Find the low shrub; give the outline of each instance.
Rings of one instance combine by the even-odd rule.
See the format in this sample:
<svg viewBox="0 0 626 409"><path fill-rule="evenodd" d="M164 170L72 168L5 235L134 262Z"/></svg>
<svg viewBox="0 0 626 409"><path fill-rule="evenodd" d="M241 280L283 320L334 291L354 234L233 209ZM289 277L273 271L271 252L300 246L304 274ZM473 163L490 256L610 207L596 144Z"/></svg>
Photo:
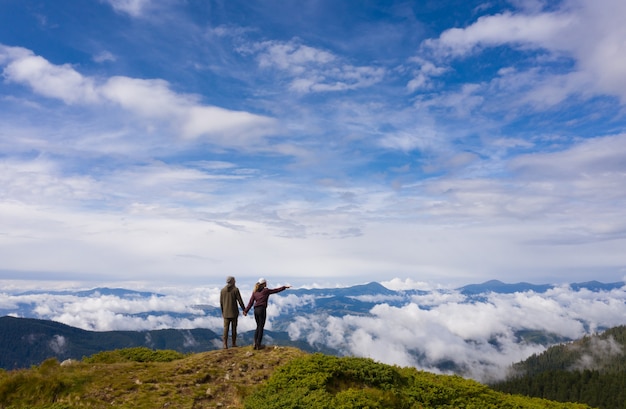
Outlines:
<svg viewBox="0 0 626 409"><path fill-rule="evenodd" d="M154 350L144 347L136 347L134 348L121 349L110 351L104 351L93 355L89 357L83 358L83 362L90 363L109 363L132 362L169 362L184 358L186 355L173 350Z"/></svg>

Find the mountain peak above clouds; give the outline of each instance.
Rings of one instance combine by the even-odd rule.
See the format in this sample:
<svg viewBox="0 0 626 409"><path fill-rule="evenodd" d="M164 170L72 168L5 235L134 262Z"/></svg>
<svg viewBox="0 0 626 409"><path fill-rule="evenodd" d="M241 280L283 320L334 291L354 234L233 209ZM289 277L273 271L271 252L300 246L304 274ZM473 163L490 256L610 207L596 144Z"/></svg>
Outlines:
<svg viewBox="0 0 626 409"><path fill-rule="evenodd" d="M552 285L543 284L541 285L536 285L524 282L516 283L512 284L504 283L498 280L491 280L480 284L470 284L457 289L459 291L465 295L473 295L491 292L500 293L510 293L532 291L542 293L553 287Z"/></svg>
<svg viewBox="0 0 626 409"><path fill-rule="evenodd" d="M480 284L470 284L456 289L464 295L475 295L492 292L503 294L509 294L519 292L525 292L532 291L538 293L543 293L558 286L553 284L533 284L525 282L511 283L507 283L497 280L490 280ZM626 283L622 282L607 283L603 283L594 280L586 282L569 284L570 288L575 291L579 291L585 289L595 292L600 291L607 291L622 288Z"/></svg>
<svg viewBox="0 0 626 409"><path fill-rule="evenodd" d="M608 291L622 288L626 283L624 282L603 283L595 280L581 283L574 283L569 285L573 290L578 291L582 289L585 289L596 292L599 291Z"/></svg>
<svg viewBox="0 0 626 409"><path fill-rule="evenodd" d="M352 296L375 295L393 295L397 292L389 289L377 282L370 282L370 283L351 286L347 287L331 288L296 289L289 290L292 292L300 295L307 294L322 296Z"/></svg>
<svg viewBox="0 0 626 409"><path fill-rule="evenodd" d="M37 290L33 290L20 293L17 295L33 295L40 294L63 295L71 295L79 297L106 296L115 296L121 298L148 298L152 296L160 297L164 295L145 291L139 291L122 288L97 287L89 290L65 290L57 291Z"/></svg>

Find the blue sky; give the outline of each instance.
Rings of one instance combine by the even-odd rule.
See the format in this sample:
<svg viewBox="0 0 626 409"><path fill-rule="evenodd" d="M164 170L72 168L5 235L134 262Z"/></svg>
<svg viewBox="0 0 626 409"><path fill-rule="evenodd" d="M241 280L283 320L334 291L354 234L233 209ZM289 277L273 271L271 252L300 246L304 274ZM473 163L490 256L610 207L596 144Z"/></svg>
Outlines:
<svg viewBox="0 0 626 409"><path fill-rule="evenodd" d="M620 281L626 274L626 28L622 22L626 7L622 0L581 1L314 1L70 0L55 1L3 0L0 5L0 280L45 283L220 284L227 274L250 282L262 275L277 283L332 285L401 279L410 287L433 283L452 286L498 279L507 282L555 283L593 280Z"/></svg>

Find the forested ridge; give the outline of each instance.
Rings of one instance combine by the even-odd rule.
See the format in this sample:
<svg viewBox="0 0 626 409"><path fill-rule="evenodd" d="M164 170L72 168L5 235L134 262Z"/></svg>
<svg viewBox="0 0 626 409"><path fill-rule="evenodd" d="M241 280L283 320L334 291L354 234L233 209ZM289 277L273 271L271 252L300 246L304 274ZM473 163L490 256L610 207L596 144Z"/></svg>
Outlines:
<svg viewBox="0 0 626 409"><path fill-rule="evenodd" d="M551 347L541 354L531 356L527 360L513 365L508 380L490 385L496 390L512 393L544 398L564 402L581 402L603 409L626 408L626 356L624 352L626 343L626 326L619 326L607 330L600 334L587 336L576 341Z"/></svg>
<svg viewBox="0 0 626 409"><path fill-rule="evenodd" d="M53 321L5 316L0 318L0 368L7 369L27 368L32 365L38 365L46 359L53 357L61 361L67 359L79 359L102 351L134 347L144 346L156 349L172 349L183 353L198 352L215 349L215 343L220 337L212 331L207 329L197 329L183 330L169 329L146 331L89 331L73 327Z"/></svg>

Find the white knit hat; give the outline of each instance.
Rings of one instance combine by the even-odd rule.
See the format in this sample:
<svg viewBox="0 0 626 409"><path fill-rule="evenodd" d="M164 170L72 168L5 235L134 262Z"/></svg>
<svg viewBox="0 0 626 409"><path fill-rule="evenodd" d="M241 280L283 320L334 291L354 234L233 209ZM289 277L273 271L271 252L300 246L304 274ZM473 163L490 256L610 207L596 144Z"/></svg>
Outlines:
<svg viewBox="0 0 626 409"><path fill-rule="evenodd" d="M266 280L264 278L260 278L257 282L260 284L266 284Z"/></svg>

